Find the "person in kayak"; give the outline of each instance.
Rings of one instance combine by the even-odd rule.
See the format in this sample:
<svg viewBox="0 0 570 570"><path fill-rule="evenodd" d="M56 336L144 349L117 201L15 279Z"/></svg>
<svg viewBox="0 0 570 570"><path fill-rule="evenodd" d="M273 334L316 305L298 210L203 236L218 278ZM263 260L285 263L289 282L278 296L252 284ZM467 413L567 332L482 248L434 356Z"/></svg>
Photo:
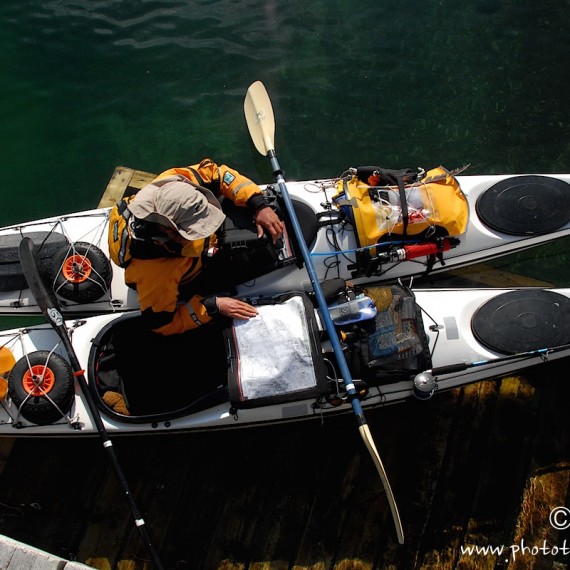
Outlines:
<svg viewBox="0 0 570 570"><path fill-rule="evenodd" d="M145 259L133 256L125 270L125 282L136 289L143 318L152 330L163 335L178 334L210 322L217 315L240 319L254 318L258 311L249 304L225 294L210 294L204 297L203 292L224 291L231 285L232 268L219 268L211 273L207 270L214 258L208 256L216 247L216 234L225 218L216 195L230 199L238 206L248 208L256 224L259 238L266 230L275 243L282 235L283 225L276 213L266 203L262 190L252 181L226 165L219 166L207 157L199 163L188 167L172 168L162 173L152 182L139 191L127 207L137 221L150 222L161 230L163 245L178 247L178 256Z"/></svg>

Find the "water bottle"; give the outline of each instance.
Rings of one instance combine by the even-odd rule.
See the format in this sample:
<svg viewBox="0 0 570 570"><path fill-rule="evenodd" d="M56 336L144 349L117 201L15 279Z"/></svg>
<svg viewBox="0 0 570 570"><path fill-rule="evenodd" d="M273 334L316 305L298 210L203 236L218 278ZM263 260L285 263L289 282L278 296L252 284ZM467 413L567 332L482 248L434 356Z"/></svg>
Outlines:
<svg viewBox="0 0 570 570"><path fill-rule="evenodd" d="M337 304L329 307L329 312L334 324L340 326L374 318L377 313L377 309L372 299L364 295L359 295L355 299Z"/></svg>

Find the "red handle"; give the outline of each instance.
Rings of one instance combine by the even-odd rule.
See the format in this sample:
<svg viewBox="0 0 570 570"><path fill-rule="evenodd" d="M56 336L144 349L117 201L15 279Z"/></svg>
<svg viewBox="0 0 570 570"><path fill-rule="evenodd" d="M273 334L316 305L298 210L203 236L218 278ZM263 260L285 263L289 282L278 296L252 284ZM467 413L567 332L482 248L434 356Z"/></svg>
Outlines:
<svg viewBox="0 0 570 570"><path fill-rule="evenodd" d="M447 251L451 249L451 245L449 240L445 239L442 243L441 247L435 243L417 244L413 245L405 246L404 247L406 254L406 259L411 259L423 256L426 256L443 252Z"/></svg>

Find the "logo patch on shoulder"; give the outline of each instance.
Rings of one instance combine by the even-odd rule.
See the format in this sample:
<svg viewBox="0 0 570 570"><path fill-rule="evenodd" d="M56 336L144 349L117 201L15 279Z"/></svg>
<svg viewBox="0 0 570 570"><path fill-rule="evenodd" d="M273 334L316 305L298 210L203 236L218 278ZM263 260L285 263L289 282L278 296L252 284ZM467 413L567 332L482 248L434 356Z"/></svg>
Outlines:
<svg viewBox="0 0 570 570"><path fill-rule="evenodd" d="M223 177L223 183L227 185L229 185L234 181L236 177L232 174L230 172L226 172Z"/></svg>

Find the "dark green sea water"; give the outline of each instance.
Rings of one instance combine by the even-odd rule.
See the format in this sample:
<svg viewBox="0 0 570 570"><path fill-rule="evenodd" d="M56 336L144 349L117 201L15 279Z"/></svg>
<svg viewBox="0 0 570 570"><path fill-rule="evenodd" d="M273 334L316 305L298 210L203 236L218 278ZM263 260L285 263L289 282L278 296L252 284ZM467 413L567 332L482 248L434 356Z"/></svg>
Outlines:
<svg viewBox="0 0 570 570"><path fill-rule="evenodd" d="M0 225L95 206L116 164L154 172L208 155L237 167L260 182L272 180L268 165L252 148L243 117L242 100L249 83L261 78L273 101L277 123L276 144L279 157L289 179L334 176L353 164L375 163L394 168L472 163L471 173L570 171L570 73L570 37L567 30L570 3L566 0L522 1L460 0L287 0L3 0L0 4L0 146L0 190L3 200Z"/></svg>

